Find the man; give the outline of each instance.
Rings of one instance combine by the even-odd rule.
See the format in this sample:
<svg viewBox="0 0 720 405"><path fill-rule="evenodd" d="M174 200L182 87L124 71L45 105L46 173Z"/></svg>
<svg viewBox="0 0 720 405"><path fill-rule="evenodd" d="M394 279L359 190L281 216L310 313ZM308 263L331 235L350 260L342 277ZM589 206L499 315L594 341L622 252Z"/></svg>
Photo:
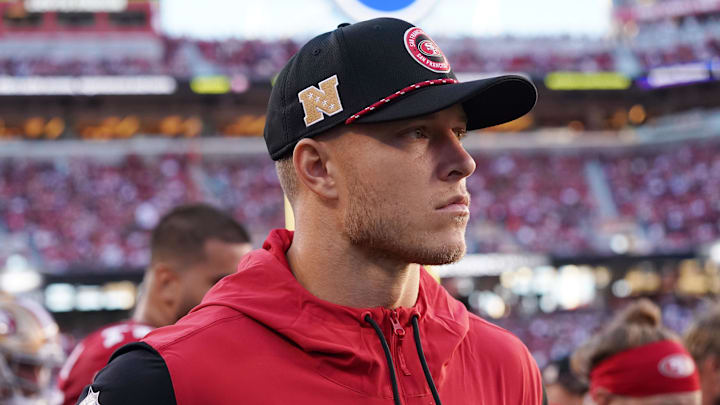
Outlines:
<svg viewBox="0 0 720 405"><path fill-rule="evenodd" d="M684 338L685 345L695 361L698 369L702 394L702 405L720 405L720 306L716 306L699 317L687 331Z"/></svg>
<svg viewBox="0 0 720 405"><path fill-rule="evenodd" d="M438 285L418 263L437 265L459 260L465 252L464 234L470 209L465 180L476 166L460 142L466 131L510 121L530 111L536 99L535 87L522 77L508 76L458 84L441 50L421 29L401 20L382 18L339 27L310 41L288 63L277 78L269 102L264 138L295 216L295 232L274 230L260 249L244 257L239 272L217 284L191 313L173 326L150 333L142 342L121 349L88 389L83 404L371 404L541 404L541 375L525 346L511 334L476 317Z"/></svg>
<svg viewBox="0 0 720 405"><path fill-rule="evenodd" d="M64 395L63 404L75 404L84 387L91 382L95 374L106 365L112 353L125 344L140 340L152 329L174 323L200 302L207 290L223 277L235 272L242 256L251 250L250 239L247 231L229 215L207 205L199 204L177 207L163 217L153 231L151 238L151 261L144 278L144 292L140 298L132 319L106 326L91 334L76 346L61 370L58 386Z"/></svg>
<svg viewBox="0 0 720 405"><path fill-rule="evenodd" d="M35 404L39 405L48 404L57 400L57 393L53 390L52 380L62 362L64 356L59 339L58 326L48 312L34 301L19 299L11 295L0 292L0 403L6 405Z"/></svg>

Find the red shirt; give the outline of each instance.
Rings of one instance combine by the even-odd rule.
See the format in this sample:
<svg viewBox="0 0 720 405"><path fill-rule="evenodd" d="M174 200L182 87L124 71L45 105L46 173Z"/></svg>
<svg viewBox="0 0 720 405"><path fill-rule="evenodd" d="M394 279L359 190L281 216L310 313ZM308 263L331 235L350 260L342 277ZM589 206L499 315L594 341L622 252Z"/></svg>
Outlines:
<svg viewBox="0 0 720 405"><path fill-rule="evenodd" d="M430 373L444 405L477 404L491 405L512 404L542 404L541 378L536 364L523 344L512 334L470 313L422 269L418 301L413 307L390 310L381 307L360 309L336 305L316 298L296 282L284 255L292 239L292 233L284 230L272 231L262 249L250 253L241 261L238 273L224 279L210 290L200 305L174 325L156 329L143 340L158 352L167 366L177 405L204 404L345 404L386 405L393 402L390 366L379 336L368 319L374 321L387 342L398 383L399 396L404 405L434 404L416 345L412 317L418 316L418 331Z"/></svg>
<svg viewBox="0 0 720 405"><path fill-rule="evenodd" d="M96 373L106 365L114 351L125 344L138 341L150 332L153 328L147 325L128 320L106 326L90 334L77 345L68 357L59 374L58 387L63 395L63 405L74 405L86 385L91 383Z"/></svg>

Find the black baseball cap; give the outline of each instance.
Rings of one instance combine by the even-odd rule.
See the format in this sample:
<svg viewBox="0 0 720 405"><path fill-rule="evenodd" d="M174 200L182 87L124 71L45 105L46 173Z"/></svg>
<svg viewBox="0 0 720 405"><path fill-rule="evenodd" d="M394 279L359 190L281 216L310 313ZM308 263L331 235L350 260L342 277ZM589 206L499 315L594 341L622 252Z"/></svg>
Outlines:
<svg viewBox="0 0 720 405"><path fill-rule="evenodd" d="M504 123L520 117L532 109L537 99L536 87L527 79L517 75L506 75L459 83L449 63L438 46L422 29L402 20L391 18L378 18L352 24L342 24L336 29L313 38L292 57L278 75L272 90L268 106L264 136L271 158L277 160L290 155L299 140L320 134L336 126L354 123L374 123L392 121L426 115L461 103L468 117L468 130L480 129Z"/></svg>

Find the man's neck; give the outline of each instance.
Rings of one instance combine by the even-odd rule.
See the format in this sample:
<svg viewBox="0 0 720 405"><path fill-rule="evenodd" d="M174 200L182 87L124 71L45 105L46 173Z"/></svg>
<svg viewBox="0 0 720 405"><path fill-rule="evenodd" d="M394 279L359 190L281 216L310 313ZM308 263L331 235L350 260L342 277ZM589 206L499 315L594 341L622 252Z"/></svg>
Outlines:
<svg viewBox="0 0 720 405"><path fill-rule="evenodd" d="M410 307L414 305L417 299L419 289L420 269L418 264L399 263L393 260L370 254L362 249L353 246L344 238L338 235L329 238L327 233L314 232L309 234L300 230L295 233L291 246L287 252L287 258L294 275L300 284L316 297L340 305L357 308L386 307L384 308Z"/></svg>

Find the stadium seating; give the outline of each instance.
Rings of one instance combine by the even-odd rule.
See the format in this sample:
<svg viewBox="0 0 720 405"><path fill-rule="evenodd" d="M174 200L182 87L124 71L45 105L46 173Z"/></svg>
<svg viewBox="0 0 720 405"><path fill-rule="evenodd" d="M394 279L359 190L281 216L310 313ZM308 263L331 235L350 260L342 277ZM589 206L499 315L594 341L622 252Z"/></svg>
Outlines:
<svg viewBox="0 0 720 405"><path fill-rule="evenodd" d="M526 38L501 37L493 38L438 39L456 72L524 72L540 78L551 71L579 71L583 72L626 71L627 62L622 55L629 55L633 64L643 72L655 67L697 61L704 62L720 56L720 18L712 17L699 22L690 17L681 24L671 21L642 24L628 42L602 39L548 37ZM161 37L162 53L155 58L125 57L112 59L88 57L56 60L51 56L45 58L21 55L0 57L0 75L21 76L133 75L144 74L163 74L183 78L211 74L235 75L241 74L256 82L270 79L298 49L301 44L290 40L265 41L232 39L219 41L192 40L183 38Z"/></svg>
<svg viewBox="0 0 720 405"><path fill-rule="evenodd" d="M256 241L262 240L269 229L284 226L282 194L271 160L259 155L225 158L217 156L169 155L146 157L129 155L110 161L88 157L27 159L10 158L0 162L0 232L11 234L15 242L0 249L0 257L20 251L40 262L47 270L60 271L73 268L137 268L146 264L148 232L161 214L176 204L195 201L208 201L231 210L237 219L248 225ZM567 257L607 253L607 247L597 244L598 198L590 189L585 166L591 160L599 162L619 218L637 225L655 253L687 252L720 236L720 184L717 180L720 176L720 142L703 141L690 144L646 147L622 152L565 154L555 152L525 151L497 153L474 152L478 170L466 182L472 196L471 217L467 234L468 252L538 252Z"/></svg>

